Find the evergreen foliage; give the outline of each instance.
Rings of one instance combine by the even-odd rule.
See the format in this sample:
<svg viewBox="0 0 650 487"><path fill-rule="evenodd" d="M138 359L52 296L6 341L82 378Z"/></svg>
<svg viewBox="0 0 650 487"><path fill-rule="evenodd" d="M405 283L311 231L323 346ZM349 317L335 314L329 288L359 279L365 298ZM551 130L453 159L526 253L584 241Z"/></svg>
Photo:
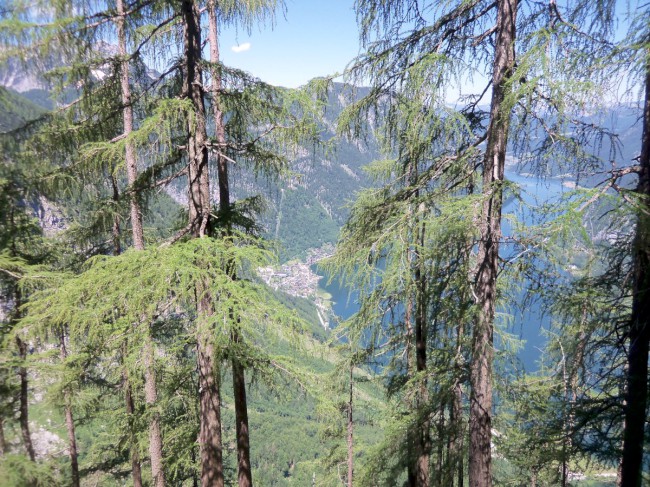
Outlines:
<svg viewBox="0 0 650 487"><path fill-rule="evenodd" d="M272 86L250 74L224 65L219 56L219 30L226 25L247 30L274 23L286 6L277 0L145 0L105 2L13 0L0 8L1 62L34 71L47 89L30 91L28 98L0 87L0 478L12 485L256 485L406 485L411 486L570 485L576 471L618 470L621 485L637 487L647 480L648 448L648 216L650 129L647 7L627 15L628 35L620 41L616 29L617 2L547 3L475 0L358 0L355 5L364 52L350 63L345 80L371 86L354 90L321 78L296 91ZM258 275L261 269L338 240L337 249L322 267L349 288L358 311L331 332L321 326L321 310L314 301L270 289ZM643 91L641 155L632 154L625 138L596 115L622 78ZM540 321L523 324L528 328L545 327L543 352L534 372L523 368L508 323L519 314ZM505 165L538 179L568 174L577 187L538 206L509 176ZM45 428L60 440L62 454L46 455L37 443ZM449 95L468 78L484 84L449 104ZM278 198L257 194L264 186Z"/></svg>

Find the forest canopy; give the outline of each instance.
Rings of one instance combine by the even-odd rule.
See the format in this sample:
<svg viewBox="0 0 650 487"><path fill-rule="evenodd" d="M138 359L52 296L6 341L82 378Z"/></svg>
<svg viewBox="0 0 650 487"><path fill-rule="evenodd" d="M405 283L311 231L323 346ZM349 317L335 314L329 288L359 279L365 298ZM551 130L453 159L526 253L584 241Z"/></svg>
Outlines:
<svg viewBox="0 0 650 487"><path fill-rule="evenodd" d="M646 2L487 0L359 0L349 2L358 28L359 52L340 73L324 73L298 88L279 87L229 63L224 38L266 31L279 38L296 5L280 0L180 0L38 1L9 0L0 7L0 347L0 477L11 486L152 485L231 485L394 486L591 485L639 487L650 482L648 371L650 340L650 16Z"/></svg>

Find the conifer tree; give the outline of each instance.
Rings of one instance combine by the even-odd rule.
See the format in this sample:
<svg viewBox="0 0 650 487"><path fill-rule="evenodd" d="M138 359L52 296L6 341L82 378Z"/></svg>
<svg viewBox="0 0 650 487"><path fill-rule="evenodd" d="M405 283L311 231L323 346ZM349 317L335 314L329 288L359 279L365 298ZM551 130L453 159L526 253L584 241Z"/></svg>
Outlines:
<svg viewBox="0 0 650 487"><path fill-rule="evenodd" d="M409 138L421 137L433 145L443 133L447 139L419 173L418 187L429 185L447 196L462 197L472 209L468 217L479 231L471 240L476 246L473 269L467 272L472 291L460 296L474 296L474 305L470 313L462 314L471 326L460 327L466 335L471 333L469 424L469 478L471 487L491 485L491 434L495 312L501 292L497 284L501 270L500 257L510 249L502 249L501 215L505 192L510 186L504 176L506 150L515 149L538 174L549 170L548 160L555 159L553 170L570 165L578 172L594 162L585 149L589 141L598 138L598 128L581 123L577 108L594 97L589 77L597 63L590 64L579 51L586 50L596 56L605 50L612 4L602 5L592 9L584 5L563 10L553 4L550 11L505 0L494 2L462 2L441 5L430 2L379 2L369 0L357 2L362 39L369 50L351 64L350 71L359 80L369 78L373 86L368 96L351 106L341 123L356 135L363 133L362 119L371 114L386 121L384 131L393 151L399 152ZM488 79L484 89L460 99L454 110L443 101L449 83L475 73L484 74ZM410 116L398 108L402 97L416 98L415 93L425 93L419 100L421 110L431 112L429 126L415 125L402 136L395 128ZM479 105L489 92L490 110L485 112ZM458 181L447 186L444 181L452 174L458 175ZM573 135L564 135L563 127L578 127ZM469 177L475 170L481 174L480 182ZM541 135L538 141L525 133Z"/></svg>
<svg viewBox="0 0 650 487"><path fill-rule="evenodd" d="M67 155L65 151L78 151L80 145L104 137L105 127L112 127L111 121L123 113L124 132L117 139L130 137L133 126L133 107L130 90L129 60L135 56L127 52L125 25L127 14L122 2L118 2L116 14L110 5L87 6L77 5L73 2L65 2L52 11L52 22L36 24L36 28L27 22L24 28L27 36L33 36L33 46L37 51L41 44L55 38L60 49L64 49L71 64L69 69L61 68L59 92L66 92L72 86L82 87L76 100L62 110L63 115L72 113L73 123L79 123L75 118L88 116L87 121L94 120L85 127L84 136L76 138L75 129L71 130L72 136L62 141L57 128L50 132L56 139L53 144L67 144L63 150L55 149L54 153ZM105 70L112 61L110 52L100 52L99 56L91 55L101 43L103 34L110 33L110 22L117 24L118 52L121 57L116 60L112 73L106 73L104 83L98 83L93 78L93 65ZM162 450L159 421L155 412L151 422L151 455L156 485L164 485L164 476L162 472ZM119 76L123 99L114 98L107 103L107 110L99 115L100 125L93 127L97 119L97 98L102 96L102 85L110 90L112 81ZM143 236L140 210L136 193L131 191L131 219L134 245L138 248L143 248ZM132 143L126 142L126 163L128 184L134 185L137 178L135 151ZM112 250L115 255L121 253L119 215L116 211L109 217L112 221ZM147 403L155 403L155 378L150 359L146 375ZM124 385L127 414L132 415L134 410L132 390L126 372ZM141 485L139 460L132 441L133 475L135 485ZM119 189L115 175L111 174L108 178L112 187L112 208L119 204ZM17 2L13 5L15 17L23 15L29 20L36 15L33 10L23 10L23 6ZM87 181L99 175L96 166L88 165L81 168L88 171L84 176ZM146 3L130 5L129 15L141 15ZM47 125L41 137L43 145L50 144ZM147 356L151 359L153 352L149 344ZM85 63L80 70L76 61ZM65 414L71 417L68 405ZM54 163L65 166L61 160ZM116 167L111 167L108 171L113 172ZM64 39L62 48L59 39ZM99 133L92 131L99 127ZM34 56L34 51L28 51ZM73 473L73 478L79 477Z"/></svg>
<svg viewBox="0 0 650 487"><path fill-rule="evenodd" d="M295 147L298 138L314 134L311 121L293 130L287 129L286 120L295 126L301 99L288 92L265 85L244 73L225 69L215 56L210 67L213 74L213 106L218 134L213 143L208 137L205 98L209 94L203 87L203 66L201 36L201 7L198 2L184 1L178 7L146 2L130 5L127 13L123 4L118 3L117 13L110 9L68 22L66 18L58 24L68 27L67 32L86 32L86 18L99 18L98 25L116 24L119 56L108 58L115 67L103 80L83 78L89 70L82 70L82 94L36 136L34 154L50 151L63 159L57 162L71 173L82 166L91 180L92 169L106 164L112 174L126 167L128 187L121 192L130 203L133 241L136 248L142 247L142 231L138 229L139 201L148 190L171 182L178 177L188 178L188 224L165 244L175 252L180 250L187 236L200 239L221 238L235 246L258 242L240 237L237 226L250 230L249 204L237 205L231 202L227 190L216 221L213 216L208 167L208 150L215 150L223 169L227 160L234 157L250 163L257 169L271 174L286 167L286 157L274 151L280 147ZM221 356L229 356L234 368L239 435L240 479L244 484L252 484L245 396L244 367L265 365L258 352L249 351L259 340L249 342L250 326L237 306L242 293L237 287L218 290L207 277L199 277L191 284L196 300L190 311L195 317L199 379L213 378L200 384L201 426L200 438L202 483L211 484L224 476L219 443L220 424L212 419L219 413L218 362ZM136 292L130 299L134 306L114 305L114 312L103 316L100 328L90 334L103 345L100 353L108 357L117 354L127 358L143 343L145 387L150 405L149 385L154 385L151 342L146 329L154 316L149 308L168 309L161 299L144 302ZM158 79L151 82L136 80L140 93L129 101L130 64L150 40L176 22L183 28L183 55ZM249 21L261 11L271 11L275 2L219 4L219 14L228 22ZM129 55L124 40L125 28L143 20L128 21L133 14L157 21ZM198 257L195 264L232 270L232 278L246 288L251 269L235 259L211 263ZM162 93L170 97L160 101L148 118L134 121L133 106L146 103L146 94L158 96ZM160 443L152 432L150 446L154 478L157 483L163 480ZM220 300L231 303L225 322L232 325L227 343L220 343L216 325L223 326ZM125 371L123 379L128 415L132 414L135 391L130 387L131 371ZM105 332L116 326L129 339L116 348ZM90 331L92 325L77 314L70 325L78 336L80 330ZM113 251L117 259L120 233L116 215L112 214ZM147 168L138 175L134 158L141 151L149 157ZM111 177L113 203L120 203L119 178ZM222 113L230 111L229 140L225 143L225 126ZM139 483L137 456L132 452L133 482ZM122 92L122 98L97 98L114 88ZM66 81L73 84L77 76L74 70L62 69ZM258 101L258 105L241 109L240 98ZM65 150L58 149L52 138L64 135ZM153 432L158 417L154 406L150 415ZM102 99L101 110L93 110L92 100ZM50 315L46 322L60 327L60 320ZM89 264L78 277L90 279ZM38 316L40 303L35 302L32 309L33 317ZM152 139L157 140L157 150L147 151ZM227 176L222 171L219 183L228 186ZM65 125L66 117L75 124L71 132ZM224 71L233 87L221 81ZM181 92L176 91L178 79L183 81ZM147 305L139 313L134 305ZM53 290L43 290L43 300ZM91 60L101 66L104 58ZM133 268L124 277L133 278ZM80 116L88 125L77 123ZM264 125L264 132L254 132ZM133 326L123 326L130 319ZM125 260L138 258L124 255ZM215 5L208 11L213 14Z"/></svg>
<svg viewBox="0 0 650 487"><path fill-rule="evenodd" d="M21 470L32 470L31 481L36 482L49 478L49 473L36 466L36 453L32 437L29 417L30 405L29 360L28 352L30 345L24 329L19 322L25 311L21 308L29 297L29 292L22 287L21 278L30 266L37 265L49 259L50 250L44 241L42 230L35 221L31 208L38 200L38 194L31 174L35 169L28 160L20 157L21 135L23 131L30 132L33 122L27 121L11 128L10 132L0 134L0 146L2 153L0 164L0 275L0 337L4 364L1 370L3 379L2 396L2 431L0 435L3 460L7 461L2 472L4 476L18 475ZM13 467L4 430L5 426L12 423L17 414L21 446L31 466L19 462Z"/></svg>
<svg viewBox="0 0 650 487"><path fill-rule="evenodd" d="M638 487L642 484L644 444L647 428L648 394L648 359L650 344L650 217L650 49L648 41L647 22L639 28L639 69L643 90L642 111L642 139L637 171L638 181L634 192L638 200L636 210L636 228L632 250L633 272L632 295L632 307L627 336L628 340L625 415L620 485L627 487ZM637 18L642 19L647 13L642 10Z"/></svg>

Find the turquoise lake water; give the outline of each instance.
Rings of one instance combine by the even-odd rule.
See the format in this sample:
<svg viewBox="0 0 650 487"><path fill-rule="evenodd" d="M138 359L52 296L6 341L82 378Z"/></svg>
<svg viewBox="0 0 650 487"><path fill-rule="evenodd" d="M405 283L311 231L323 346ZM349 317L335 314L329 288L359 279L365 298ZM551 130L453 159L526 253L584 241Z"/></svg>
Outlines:
<svg viewBox="0 0 650 487"><path fill-rule="evenodd" d="M500 325L504 330L526 341L518 353L518 357L526 371L531 371L535 370L546 340L544 332L550 326L550 317L542 314L540 303L534 303L525 307L523 311L517 305L497 311L503 316ZM529 177L512 172L507 172L506 176L508 180L517 184L520 188L521 202L515 198L510 198L504 209L504 214L516 214L519 219L530 224L534 218L534 208L541 204L555 200L563 194L572 190L562 185L562 180L554 179L541 180L534 177ZM320 281L321 287L331 294L333 309L339 320L345 320L354 314L358 309L358 293L343 287L335 278L330 284L322 271L314 267L315 271L324 277ZM506 245L501 246L502 257L513 251ZM508 222L504 218L503 228L504 234L508 235L510 228ZM498 337L495 341L495 347L500 348ZM336 326L335 320L330 326Z"/></svg>

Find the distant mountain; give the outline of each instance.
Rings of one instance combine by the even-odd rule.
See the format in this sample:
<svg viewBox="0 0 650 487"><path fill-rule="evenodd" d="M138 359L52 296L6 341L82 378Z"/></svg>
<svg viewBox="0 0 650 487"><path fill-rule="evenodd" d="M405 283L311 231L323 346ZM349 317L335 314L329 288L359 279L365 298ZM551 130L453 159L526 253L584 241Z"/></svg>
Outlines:
<svg viewBox="0 0 650 487"><path fill-rule="evenodd" d="M340 228L345 222L349 213L349 204L354 201L356 192L371 183L362 167L380 157L377 141L371 135L366 142L350 141L336 135L337 118L350 101L366 93L368 88L360 88L354 95L346 85L335 83L328 96L328 102L320 123L320 135L325 145L302 146L289 165L293 174L291 178L278 181L269 180L261 176L255 176L251 170L243 164L233 164L230 169L231 189L236 200L252 196L262 195L266 208L261 217L265 236L280 243L280 259L284 261L305 257L310 249L336 243ZM179 180L167 187L169 193L179 204L186 205L186 181ZM218 187L213 189L214 202L218 201Z"/></svg>
<svg viewBox="0 0 650 487"><path fill-rule="evenodd" d="M321 123L321 138L328 144L326 149L322 147L303 147L298 156L291 164L291 169L298 175L290 180L273 183L251 180L238 166L233 172L233 177L246 181L250 194L261 193L265 195L269 205L264 221L268 237L278 240L282 244L281 256L282 260L305 256L308 249L336 242L340 228L345 222L349 213L348 205L354 201L356 192L371 183L362 167L380 157L377 141L372 136L365 142L354 142L336 136L336 122L339 115L348 103L348 92L343 84L334 84L329 95L328 104Z"/></svg>
<svg viewBox="0 0 650 487"><path fill-rule="evenodd" d="M332 87L321 123L321 138L328 143L327 150L319 146L303 146L289 166L296 175L289 180L270 181L257 177L244 165L233 165L231 172L234 197L239 198L261 194L265 198L267 209L262 218L265 235L280 242L282 261L304 257L309 249L336 242L340 227L344 224L349 212L348 204L354 200L356 191L371 184L361 167L380 157L378 144L371 134L365 142L350 141L336 136L336 122L339 115L349 102L366 94L368 89L360 87L353 97L345 85L336 82ZM0 68L0 84L21 92L4 90L3 98L13 109L3 111L0 128L4 130L32 117L44 108L51 109L52 104L43 78L35 74L62 61L54 59L45 64L9 62ZM610 108L607 112L585 116L585 120L602 125L620 135L619 145L615 147L616 159L621 161L619 165L631 164L640 147L641 129L638 119L638 106L618 105ZM605 161L599 170L606 170L610 158L611 147L607 140L595 143L593 150ZM575 179L576 175L570 175L553 161L547 161L547 166L542 172L544 177L565 176ZM185 182L179 181L166 189L178 203L185 205ZM604 175L582 176L579 183L583 185L596 185ZM101 45L99 50L108 56L114 54L114 45ZM530 167L520 166L515 158L512 169L524 172L533 172ZM140 70L146 78L153 79L158 74L145 68ZM100 80L105 74L100 68L94 76ZM213 196L217 200L217 189Z"/></svg>
<svg viewBox="0 0 650 487"><path fill-rule="evenodd" d="M14 58L10 58L4 64L0 65L0 85L14 90L20 93L36 89L46 89L47 85L43 78L39 75L40 69L36 69L36 65L32 63L25 64Z"/></svg>
<svg viewBox="0 0 650 487"><path fill-rule="evenodd" d="M9 131L18 128L28 122L37 118L41 115L46 112L46 108L34 103L27 98L13 90L0 86L0 123L0 133Z"/></svg>

